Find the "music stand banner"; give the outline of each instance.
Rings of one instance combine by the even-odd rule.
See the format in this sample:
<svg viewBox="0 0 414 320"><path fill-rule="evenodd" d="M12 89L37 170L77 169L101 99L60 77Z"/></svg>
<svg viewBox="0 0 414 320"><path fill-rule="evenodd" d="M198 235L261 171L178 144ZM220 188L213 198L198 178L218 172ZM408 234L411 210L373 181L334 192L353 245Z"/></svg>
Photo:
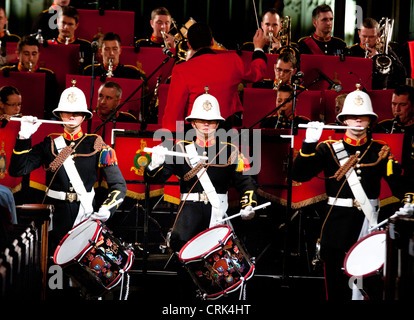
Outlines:
<svg viewBox="0 0 414 320"><path fill-rule="evenodd" d="M143 131L135 131L118 129L113 131L114 147L118 160L118 165L127 183L127 196L138 200L145 199L145 183L143 177L145 167L151 162L151 154L144 151L145 146L146 147L150 148L160 144L162 142L160 141L153 140L153 132ZM165 201L176 203L179 198L179 186L174 184L174 188L169 188L170 191ZM164 185L150 185L150 197L155 197L164 194ZM167 181L175 183L178 181L174 176Z"/></svg>

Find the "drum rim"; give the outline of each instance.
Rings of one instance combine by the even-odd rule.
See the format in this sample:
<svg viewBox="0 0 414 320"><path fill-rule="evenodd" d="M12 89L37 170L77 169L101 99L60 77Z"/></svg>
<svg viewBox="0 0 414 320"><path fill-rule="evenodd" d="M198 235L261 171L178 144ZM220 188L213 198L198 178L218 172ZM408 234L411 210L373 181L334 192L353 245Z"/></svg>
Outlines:
<svg viewBox="0 0 414 320"><path fill-rule="evenodd" d="M345 256L343 263L344 272L350 277L366 277L377 273L379 269L383 268L385 261L381 265L378 270L376 270L360 276L356 276L349 273L346 266L347 264L348 259L350 255L357 246L364 241L369 238L379 234L384 234L386 237L386 231L384 230L378 230L380 231L376 231L372 232L358 240L348 251Z"/></svg>
<svg viewBox="0 0 414 320"><path fill-rule="evenodd" d="M81 259L88 250L89 248L93 247L93 245L89 240L88 243L74 258L63 263L58 264L56 260L59 252L63 244L66 240L72 233L73 231L85 223L89 221L89 222L96 223L97 226L95 231L91 239L90 240L96 239L97 235L102 231L102 224L99 220L95 220L85 219L85 220L81 222L75 226L70 230L68 232L62 239L56 249L54 253L53 259L54 263L60 266L64 266L75 261L77 261Z"/></svg>
<svg viewBox="0 0 414 320"><path fill-rule="evenodd" d="M217 249L220 245L219 243L212 247L209 251L201 253L201 254L195 257L183 259L182 256L183 251L196 239L200 237L206 233L209 232L214 229L219 228L223 228L223 227L228 229L228 231L226 235L223 239L227 241L228 237L232 234L232 230L229 225L224 224L220 224L222 225L217 225L213 227L207 229L197 234L184 245L179 252L178 257L180 261L185 262L193 261L197 261L209 255Z"/></svg>

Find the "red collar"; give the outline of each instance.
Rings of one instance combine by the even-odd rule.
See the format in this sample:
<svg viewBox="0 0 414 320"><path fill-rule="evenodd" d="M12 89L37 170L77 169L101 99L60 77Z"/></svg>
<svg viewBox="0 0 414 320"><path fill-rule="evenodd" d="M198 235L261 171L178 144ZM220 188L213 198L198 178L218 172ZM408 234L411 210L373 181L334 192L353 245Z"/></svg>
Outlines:
<svg viewBox="0 0 414 320"><path fill-rule="evenodd" d="M368 141L368 137L366 135L364 138L360 139L355 139L351 138L345 134L343 139L345 143L346 143L353 146L359 146L363 145Z"/></svg>
<svg viewBox="0 0 414 320"><path fill-rule="evenodd" d="M0 38L2 38L6 35L6 31L4 30L0 32Z"/></svg>
<svg viewBox="0 0 414 320"><path fill-rule="evenodd" d="M58 43L62 44L66 44L66 40L65 39L60 37L61 36L58 36L57 41ZM68 44L72 44L75 40L75 37L71 37L73 38L69 39Z"/></svg>
<svg viewBox="0 0 414 320"><path fill-rule="evenodd" d="M322 42L326 42L330 41L332 37L331 36L330 34L329 36L324 38L319 36L315 33L313 35L313 38L317 40L318 41Z"/></svg>
<svg viewBox="0 0 414 320"><path fill-rule="evenodd" d="M216 141L214 138L207 141L203 141L198 138L196 140L196 144L200 146L201 147L209 147L215 145Z"/></svg>
<svg viewBox="0 0 414 320"><path fill-rule="evenodd" d="M20 73L21 72L29 72L28 69L25 68L21 63L22 62L19 62L17 67ZM37 65L33 68L32 72L34 72L38 69L38 65Z"/></svg>
<svg viewBox="0 0 414 320"><path fill-rule="evenodd" d="M83 135L83 133L82 129L73 135L69 133L64 130L63 135L66 140L73 141L80 139Z"/></svg>
<svg viewBox="0 0 414 320"><path fill-rule="evenodd" d="M156 37L156 36L152 34L150 39L152 42L159 43L163 43L164 39L161 37Z"/></svg>

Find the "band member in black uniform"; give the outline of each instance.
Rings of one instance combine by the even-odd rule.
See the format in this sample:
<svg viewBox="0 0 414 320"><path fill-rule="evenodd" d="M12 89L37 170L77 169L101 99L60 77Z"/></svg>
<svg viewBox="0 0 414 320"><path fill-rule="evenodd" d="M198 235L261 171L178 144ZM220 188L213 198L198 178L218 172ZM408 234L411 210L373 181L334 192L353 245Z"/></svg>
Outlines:
<svg viewBox="0 0 414 320"><path fill-rule="evenodd" d="M60 241L74 225L89 217L96 220L106 221L115 211L126 195L126 183L117 164L117 160L115 152L111 147L105 144L100 136L92 134L85 134L80 127L84 120L92 118L92 113L88 110L85 95L81 90L75 87L70 87L63 91L58 106L53 112L55 116L65 122L63 133L48 135L41 143L31 146L31 135L35 133L41 123L37 118L25 115L22 119L21 126L11 158L9 169L10 175L16 177L25 175L42 166L46 171L46 182L47 186L44 203L54 205L54 214L51 222L52 230L49 237L49 248L53 253ZM97 180L98 172L104 176L108 186L108 196L102 204L95 203L94 194L94 185Z"/></svg>
<svg viewBox="0 0 414 320"><path fill-rule="evenodd" d="M106 120L113 110L115 110L120 104L122 96L122 90L121 86L117 83L113 81L107 81L101 85L98 91L98 96L97 107L94 111L101 120ZM137 118L128 112L118 111L111 121L118 122L125 122L136 123L138 122Z"/></svg>
<svg viewBox="0 0 414 320"><path fill-rule="evenodd" d="M34 36L24 36L19 42L17 48L19 62L16 64L5 66L0 69L6 73L12 71L12 72L33 73L45 73L45 103L44 114L46 119L51 119L53 116L52 111L58 100L58 86L55 74L52 70L39 66L38 63L40 55L40 45Z"/></svg>
<svg viewBox="0 0 414 320"><path fill-rule="evenodd" d="M77 38L75 34L77 29L79 25L79 14L75 7L70 6L66 6L62 8L62 13L57 20L59 33L57 37L48 41L48 44L52 45L57 44L66 45L75 44L79 45L79 73L82 74L84 68L91 63L92 59L92 53L91 44L88 40Z"/></svg>
<svg viewBox="0 0 414 320"><path fill-rule="evenodd" d="M178 252L182 246L199 233L214 225L225 216L228 206L227 193L232 182L241 196L240 204L243 219L251 219L254 215L253 207L257 205L256 194L256 188L253 180L250 175L244 174L245 168L243 157L236 146L223 140L216 131L220 122L225 120L221 116L217 99L208 93L201 95L195 100L191 114L185 120L190 122L195 132L195 141L179 141L174 146L172 150L195 155L188 158L172 157L164 154L168 149L160 145L153 148L152 161L145 169L144 181L155 184L163 184L173 174L179 177L180 182L181 202L175 223L172 229L170 240L170 247L174 252ZM197 166L198 157L205 152L209 159L207 164ZM218 133L226 132L221 128Z"/></svg>
<svg viewBox="0 0 414 320"><path fill-rule="evenodd" d="M21 39L18 35L12 34L10 34L9 30L5 29L7 28L8 19L4 8L0 6L0 49L1 47L0 56L0 66L6 65L8 61L7 60L7 53L6 51L7 43L11 42L15 42L16 43Z"/></svg>
<svg viewBox="0 0 414 320"><path fill-rule="evenodd" d="M342 53L346 46L346 43L342 39L332 36L331 34L333 26L333 11L329 5L324 4L315 8L312 13L312 21L316 31L310 36L302 37L298 42L299 50L300 54L337 55Z"/></svg>
<svg viewBox="0 0 414 320"><path fill-rule="evenodd" d="M60 13L62 8L70 5L70 0L54 0L52 5L47 9L40 13L36 18L33 24L32 29L32 33L36 33L40 30L43 38L46 40L56 38L58 35L57 18Z"/></svg>
<svg viewBox="0 0 414 320"><path fill-rule="evenodd" d="M311 120L303 116L293 114L293 87L290 85L283 85L278 88L276 103L276 107L280 106L283 103L285 103L277 112L276 114L273 114L265 118L261 123L261 128L286 129L290 129L293 121L295 122L295 125L302 123L302 124L307 123Z"/></svg>
<svg viewBox="0 0 414 320"><path fill-rule="evenodd" d="M172 18L170 13L167 8L163 7L158 7L151 12L151 17L150 24L153 31L150 37L145 39L140 39L135 42L136 46L141 47L162 47L175 48L176 46L175 37L169 34L171 27L172 22Z"/></svg>
<svg viewBox="0 0 414 320"><path fill-rule="evenodd" d="M405 67L391 47L388 44L388 57L391 63L389 72L383 74L376 64L375 62L376 56L380 53L380 49L384 50L383 46L385 45L379 42L384 41L380 39L381 34L378 23L375 19L369 18L365 18L358 31L358 35L360 39L360 42L353 45L347 49L347 54L353 57L358 57L374 59L372 79L372 90L383 89L390 89L405 83L405 79L407 74Z"/></svg>
<svg viewBox="0 0 414 320"><path fill-rule="evenodd" d="M281 48L281 43L278 37L280 31L282 27L281 19L279 14L276 9L270 8L263 13L261 24L261 27L267 40L266 44L264 45L263 49L265 53L269 53L271 54L276 53L277 50ZM255 47L253 42L247 42L243 44L241 49L247 51L254 51Z"/></svg>
<svg viewBox="0 0 414 320"><path fill-rule="evenodd" d="M374 127L373 132L380 133L404 133L402 153L402 162L401 164L404 171L404 176L409 176L414 177L414 88L407 85L402 85L395 89L392 96L391 107L394 119L387 119L380 122Z"/></svg>
<svg viewBox="0 0 414 320"><path fill-rule="evenodd" d="M99 50L102 57L102 63L95 64L94 69L95 67L94 73L96 77L100 77L102 82L106 81L106 78L117 77L115 78L120 78L137 79L146 80L146 77L143 71L132 65L124 65L120 63L120 57L122 52L121 45L121 40L119 35L110 31L103 36L101 45ZM92 75L92 65L88 65L84 70L84 75Z"/></svg>
<svg viewBox="0 0 414 320"><path fill-rule="evenodd" d="M401 169L391 153L390 147L385 143L373 140L367 132L368 126L377 119L377 115L373 112L371 101L367 94L358 89L347 95L342 112L337 116L339 121L350 128L346 130L342 140L337 141L329 140L318 143L323 129L323 123L317 122L310 122L301 149L294 161L292 171L292 179L301 182L308 181L322 172L324 173L326 193L328 195L327 212L322 227L320 238L320 258L324 263L327 300L350 300L352 291L352 299L361 299L360 290L350 290L349 279L342 270L344 259L347 251L356 243L358 239L368 234L369 227L377 224L381 183L382 177L386 180L395 196L401 197L399 187ZM380 287L368 293L371 299L382 298L382 288Z"/></svg>

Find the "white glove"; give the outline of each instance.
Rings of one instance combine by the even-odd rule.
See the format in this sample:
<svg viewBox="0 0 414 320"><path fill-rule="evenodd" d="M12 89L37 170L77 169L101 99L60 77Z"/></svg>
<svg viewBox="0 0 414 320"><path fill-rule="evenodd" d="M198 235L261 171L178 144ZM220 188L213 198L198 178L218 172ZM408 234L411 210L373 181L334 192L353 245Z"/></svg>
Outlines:
<svg viewBox="0 0 414 320"><path fill-rule="evenodd" d="M243 220L248 220L252 219L255 215L255 211L254 211L252 206L247 206L239 211Z"/></svg>
<svg viewBox="0 0 414 320"><path fill-rule="evenodd" d="M103 207L99 207L101 208L97 211L99 212L94 212L90 217L90 219L95 220L99 220L103 222L107 221L110 217L110 212L107 208Z"/></svg>
<svg viewBox="0 0 414 320"><path fill-rule="evenodd" d="M407 203L403 206L405 207L400 208L396 213L396 215L401 216L409 217L414 213L414 209L412 204L408 203Z"/></svg>
<svg viewBox="0 0 414 320"><path fill-rule="evenodd" d="M165 162L165 154L168 150L167 148L160 145L153 147L152 150L151 162L148 166L149 169L152 170L159 167L160 166Z"/></svg>
<svg viewBox="0 0 414 320"><path fill-rule="evenodd" d="M305 142L310 143L318 142L322 134L324 124L323 122L313 121L314 122L310 122L306 125L310 126L306 131L306 135Z"/></svg>
<svg viewBox="0 0 414 320"><path fill-rule="evenodd" d="M21 124L19 134L19 138L22 139L29 139L32 134L36 132L39 127L42 123L41 122L37 122L38 118L37 117L29 116L23 116L21 119Z"/></svg>

